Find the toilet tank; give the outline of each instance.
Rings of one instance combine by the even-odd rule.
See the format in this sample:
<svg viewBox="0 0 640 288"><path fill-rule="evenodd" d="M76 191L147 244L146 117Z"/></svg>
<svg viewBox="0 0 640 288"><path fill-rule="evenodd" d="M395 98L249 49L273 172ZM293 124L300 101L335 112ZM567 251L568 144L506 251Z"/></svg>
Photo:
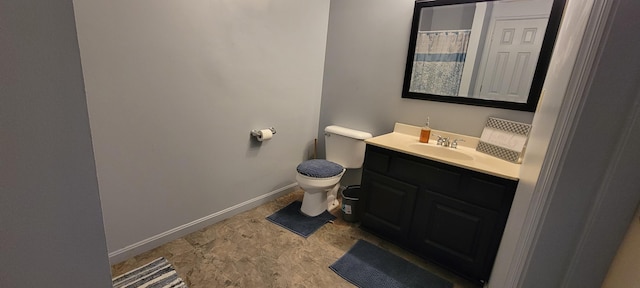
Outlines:
<svg viewBox="0 0 640 288"><path fill-rule="evenodd" d="M364 140L373 137L370 133L333 125L325 127L325 144L326 160L332 161L341 165L345 168L358 168L362 167L364 159L366 145Z"/></svg>

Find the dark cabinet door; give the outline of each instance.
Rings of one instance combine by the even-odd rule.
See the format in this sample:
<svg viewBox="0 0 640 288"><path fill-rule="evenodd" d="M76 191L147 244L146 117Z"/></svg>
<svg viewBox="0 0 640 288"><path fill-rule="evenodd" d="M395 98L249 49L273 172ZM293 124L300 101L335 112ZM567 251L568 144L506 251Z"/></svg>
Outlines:
<svg viewBox="0 0 640 288"><path fill-rule="evenodd" d="M490 268L487 264L487 259L493 238L498 220L497 212L466 203L437 193L425 192L418 196L410 242L412 247L423 256L445 266L452 267L455 271L473 279L488 279Z"/></svg>
<svg viewBox="0 0 640 288"><path fill-rule="evenodd" d="M363 171L361 200L362 206L361 223L362 227L449 269L477 283L484 283L488 280L504 229L518 181L501 178L458 167L368 145Z"/></svg>
<svg viewBox="0 0 640 288"><path fill-rule="evenodd" d="M402 244L407 242L411 225L411 220L413 216L413 208L418 187L369 171L365 169L363 172L361 188L365 193L361 196L364 212L362 216L361 225L388 239Z"/></svg>

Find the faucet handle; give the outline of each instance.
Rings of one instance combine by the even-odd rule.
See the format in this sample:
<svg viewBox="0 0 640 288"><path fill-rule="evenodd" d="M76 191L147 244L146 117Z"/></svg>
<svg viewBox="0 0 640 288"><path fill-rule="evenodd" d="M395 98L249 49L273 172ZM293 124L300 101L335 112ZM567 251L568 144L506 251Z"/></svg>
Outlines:
<svg viewBox="0 0 640 288"><path fill-rule="evenodd" d="M450 145L450 147L455 149L456 147L457 149L458 141L465 142L465 140L463 139L454 139Z"/></svg>
<svg viewBox="0 0 640 288"><path fill-rule="evenodd" d="M438 135L434 134L434 136L438 137L437 141L437 145L442 145L449 140L448 139L447 137L443 137L440 135Z"/></svg>

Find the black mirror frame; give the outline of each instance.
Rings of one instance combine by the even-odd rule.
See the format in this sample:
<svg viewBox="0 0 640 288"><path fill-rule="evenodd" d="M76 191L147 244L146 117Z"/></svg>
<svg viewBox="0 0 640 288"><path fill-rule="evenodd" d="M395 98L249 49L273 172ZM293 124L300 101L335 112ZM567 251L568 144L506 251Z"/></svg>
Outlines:
<svg viewBox="0 0 640 288"><path fill-rule="evenodd" d="M526 103L521 103L502 101L439 95L423 93L410 92L409 90L415 52L416 41L420 18L422 8L447 5L498 1L500 0L436 0L432 1L416 1L413 14L413 18L406 64L402 94L402 98L406 98L444 102L471 105L533 112L536 110L546 76L564 10L566 0L554 0L550 14L540 53L534 74L534 76Z"/></svg>

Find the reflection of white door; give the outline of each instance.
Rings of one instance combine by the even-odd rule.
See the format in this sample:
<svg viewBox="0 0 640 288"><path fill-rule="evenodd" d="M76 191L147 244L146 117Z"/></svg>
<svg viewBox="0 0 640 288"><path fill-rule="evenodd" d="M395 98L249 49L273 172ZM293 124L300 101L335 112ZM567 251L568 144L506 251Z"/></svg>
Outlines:
<svg viewBox="0 0 640 288"><path fill-rule="evenodd" d="M541 47L548 18L505 20L496 20L494 26L480 89L480 98L526 103L531 85Z"/></svg>

